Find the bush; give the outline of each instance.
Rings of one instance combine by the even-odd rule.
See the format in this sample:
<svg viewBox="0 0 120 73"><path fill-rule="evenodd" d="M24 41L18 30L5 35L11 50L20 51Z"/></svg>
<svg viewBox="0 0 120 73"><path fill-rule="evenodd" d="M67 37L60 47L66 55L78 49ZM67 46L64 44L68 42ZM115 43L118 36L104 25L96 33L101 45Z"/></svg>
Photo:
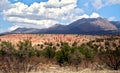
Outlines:
<svg viewBox="0 0 120 73"><path fill-rule="evenodd" d="M11 42L7 41L2 41L0 45L1 56L2 55L6 54L11 55L14 51L15 53L15 48L13 44Z"/></svg>
<svg viewBox="0 0 120 73"><path fill-rule="evenodd" d="M101 50L99 54L99 56L100 60L101 60L109 67L115 70L118 70L120 67L120 48L116 48L115 50L108 49L104 50Z"/></svg>
<svg viewBox="0 0 120 73"><path fill-rule="evenodd" d="M77 46L78 43L77 42L73 42L72 46Z"/></svg>
<svg viewBox="0 0 120 73"><path fill-rule="evenodd" d="M66 43L62 43L61 50L57 51L56 54L56 59L60 66L64 66L70 64L70 55L69 57L70 53L70 46Z"/></svg>
<svg viewBox="0 0 120 73"><path fill-rule="evenodd" d="M79 64L81 63L82 59L82 55L76 47L71 49L70 58L70 63L75 66L77 71L78 71Z"/></svg>
<svg viewBox="0 0 120 73"><path fill-rule="evenodd" d="M82 44L79 48L79 50L84 57L85 65L85 67L88 67L88 63L89 61L92 62L94 61L94 56L95 58L96 52L95 53L94 49L92 49L88 46L86 44Z"/></svg>
<svg viewBox="0 0 120 73"><path fill-rule="evenodd" d="M55 48L51 47L52 46L48 46L43 50L44 54L45 57L50 59L53 58L54 58L55 54Z"/></svg>

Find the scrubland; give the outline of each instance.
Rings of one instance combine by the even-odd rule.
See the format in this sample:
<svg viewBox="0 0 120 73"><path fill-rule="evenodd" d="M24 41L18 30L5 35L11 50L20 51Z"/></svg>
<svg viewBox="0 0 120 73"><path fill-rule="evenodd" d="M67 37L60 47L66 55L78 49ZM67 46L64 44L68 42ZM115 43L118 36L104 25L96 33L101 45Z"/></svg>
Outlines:
<svg viewBox="0 0 120 73"><path fill-rule="evenodd" d="M18 34L10 34L6 35L0 36L0 72L3 73L119 73L120 71L120 36L118 35L112 35L110 36L106 35L102 36L94 35L80 35L74 34L76 35L70 34L69 35L63 34Z"/></svg>

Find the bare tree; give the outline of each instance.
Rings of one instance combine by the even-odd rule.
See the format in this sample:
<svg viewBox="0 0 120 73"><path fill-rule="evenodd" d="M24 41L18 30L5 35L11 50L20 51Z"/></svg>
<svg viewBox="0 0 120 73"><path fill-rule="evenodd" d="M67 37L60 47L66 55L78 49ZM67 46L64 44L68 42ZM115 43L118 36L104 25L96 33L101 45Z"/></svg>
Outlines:
<svg viewBox="0 0 120 73"><path fill-rule="evenodd" d="M100 60L102 60L106 65L115 70L118 70L120 67L120 44L116 43L115 42L115 41L110 42L110 41L107 40L105 43L105 45L101 48L99 52L99 56ZM113 42L114 42L114 43L113 44Z"/></svg>

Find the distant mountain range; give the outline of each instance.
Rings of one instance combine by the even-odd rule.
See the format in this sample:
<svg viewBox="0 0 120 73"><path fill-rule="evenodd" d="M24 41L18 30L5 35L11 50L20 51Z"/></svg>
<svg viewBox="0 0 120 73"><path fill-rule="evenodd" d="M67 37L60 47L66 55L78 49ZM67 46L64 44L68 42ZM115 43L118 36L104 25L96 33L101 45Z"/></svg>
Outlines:
<svg viewBox="0 0 120 73"><path fill-rule="evenodd" d="M85 18L77 20L73 22L68 25L55 24L54 26L47 28L42 29L30 28L17 28L17 29L10 32L8 33L30 33L45 34L120 34L120 21L108 21L107 19L99 17L100 18Z"/></svg>

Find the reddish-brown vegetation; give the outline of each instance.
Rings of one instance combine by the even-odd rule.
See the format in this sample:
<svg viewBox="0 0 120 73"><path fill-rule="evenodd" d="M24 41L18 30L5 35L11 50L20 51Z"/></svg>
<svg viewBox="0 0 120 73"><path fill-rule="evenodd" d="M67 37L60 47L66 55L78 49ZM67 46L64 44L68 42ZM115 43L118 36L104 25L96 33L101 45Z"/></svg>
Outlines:
<svg viewBox="0 0 120 73"><path fill-rule="evenodd" d="M74 34L76 35L72 34L67 35L65 34L7 34L9 35L0 36L0 40L3 41L9 41L15 44L19 42L19 41L28 40L32 41L33 45L40 44L42 44L46 42L58 43L59 42L66 42L71 43L76 42L80 44L86 42L91 41L89 40L94 40L96 38L100 38L100 36L97 36L93 35L95 36L89 35L80 35Z"/></svg>

